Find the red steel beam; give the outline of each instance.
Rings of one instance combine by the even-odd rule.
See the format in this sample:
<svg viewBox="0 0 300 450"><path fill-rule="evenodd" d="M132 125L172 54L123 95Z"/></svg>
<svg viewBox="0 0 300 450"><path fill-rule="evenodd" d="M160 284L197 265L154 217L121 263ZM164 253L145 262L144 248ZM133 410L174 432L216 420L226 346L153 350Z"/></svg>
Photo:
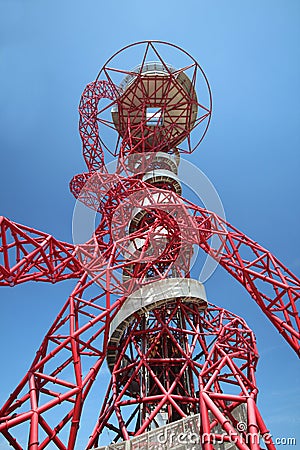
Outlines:
<svg viewBox="0 0 300 450"><path fill-rule="evenodd" d="M58 240L48 234L23 225L17 224L2 216L0 219L0 286L13 286L28 281L38 281L55 283L66 279L75 278L79 278L84 272L82 267L77 258L75 246Z"/></svg>

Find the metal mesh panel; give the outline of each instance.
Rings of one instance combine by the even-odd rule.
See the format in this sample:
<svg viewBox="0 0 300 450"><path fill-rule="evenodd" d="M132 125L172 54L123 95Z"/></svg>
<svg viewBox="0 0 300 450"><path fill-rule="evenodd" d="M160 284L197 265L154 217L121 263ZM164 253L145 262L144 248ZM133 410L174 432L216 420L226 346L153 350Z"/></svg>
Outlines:
<svg viewBox="0 0 300 450"><path fill-rule="evenodd" d="M195 434L194 438L199 437L200 415L198 414L193 416L185 418L167 425L155 429L145 433L130 440L119 444L114 444L104 447L100 447L94 450L168 450L171 448L175 450L186 450L190 447L194 450L200 450L201 448L200 444L194 443L188 443L190 434Z"/></svg>

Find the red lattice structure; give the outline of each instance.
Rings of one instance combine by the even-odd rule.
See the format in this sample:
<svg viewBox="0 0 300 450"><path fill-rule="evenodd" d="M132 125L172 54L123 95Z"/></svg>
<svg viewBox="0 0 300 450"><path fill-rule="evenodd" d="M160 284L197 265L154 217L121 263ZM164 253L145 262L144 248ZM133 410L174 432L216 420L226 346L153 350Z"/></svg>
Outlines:
<svg viewBox="0 0 300 450"><path fill-rule="evenodd" d="M0 270L0 285L11 286L31 280L55 283L70 278L77 279L77 284L43 340L30 368L0 411L0 432L13 448L37 450L47 448L74 449L85 401L101 368L109 367L111 380L86 448L95 448L101 443L101 435L107 430L114 434L114 444L146 437L149 447L149 436L155 430L198 417L199 448L210 450L232 442L239 449L260 449L262 437L268 449L275 449L256 404L257 392L255 373L258 355L253 332L242 319L230 312L208 303L203 285L189 276L195 245L211 256L241 283L287 342L299 356L299 317L296 306L300 286L299 279L269 252L214 213L198 206L181 197L181 186L177 171L181 153L190 154L201 142L209 125L212 105L210 88L204 72L194 59L178 47L162 42L147 41L129 46L117 53L104 65L95 82L88 84L81 97L79 129L88 172L74 176L70 184L71 191L78 201L94 211L98 218L97 227L84 244L70 244L58 241L52 236L1 217ZM104 162L104 148L117 157L116 173L109 173ZM127 69L127 52L141 50L140 64L134 69ZM163 53L169 58L175 50L181 63L179 70L166 63Z"/></svg>

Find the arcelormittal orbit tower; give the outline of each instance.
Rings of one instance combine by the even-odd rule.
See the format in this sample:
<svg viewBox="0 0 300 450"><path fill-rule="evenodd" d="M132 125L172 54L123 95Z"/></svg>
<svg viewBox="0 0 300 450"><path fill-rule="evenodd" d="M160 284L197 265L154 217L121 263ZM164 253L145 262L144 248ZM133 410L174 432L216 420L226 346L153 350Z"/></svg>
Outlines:
<svg viewBox="0 0 300 450"><path fill-rule="evenodd" d="M14 449L82 449L78 436L86 398L90 394L100 406L84 448L139 449L182 449L227 450L235 448L243 450L276 449L256 403L258 390L255 377L258 354L254 334L243 319L226 310L208 302L203 284L192 277L198 249L202 249L241 283L291 347L299 354L299 316L295 305L299 295L299 280L272 254L216 214L182 197L182 184L178 175L181 155L191 153L199 146L207 130L211 115L211 92L206 76L196 60L179 47L159 41L145 41L125 47L108 60L95 81L87 85L81 97L79 129L88 172L73 177L70 184L71 191L77 199L73 223L75 244L62 243L50 235L1 217L0 268L0 285L11 286L31 280L54 283L71 278L77 279L77 284L46 335L28 371L0 410L0 432ZM104 381L108 379L105 397L100 392L95 381L102 371L106 374ZM104 161L104 150L114 155L113 170ZM127 64L134 59L137 65L133 68ZM101 440L109 434L111 443Z"/></svg>

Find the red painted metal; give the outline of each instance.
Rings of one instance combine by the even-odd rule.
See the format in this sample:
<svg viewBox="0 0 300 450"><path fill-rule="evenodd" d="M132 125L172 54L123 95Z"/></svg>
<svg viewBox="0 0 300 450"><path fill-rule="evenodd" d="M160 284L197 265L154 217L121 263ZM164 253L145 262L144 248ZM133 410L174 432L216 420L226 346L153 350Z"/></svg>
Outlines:
<svg viewBox="0 0 300 450"><path fill-rule="evenodd" d="M7 286L5 285L13 286L28 281L39 281L55 283L67 279L80 277L83 272L82 267L78 261L74 245L59 241L52 236L29 227L15 223L4 217L0 217L0 233L1 237L0 242L0 285Z"/></svg>
<svg viewBox="0 0 300 450"><path fill-rule="evenodd" d="M259 443L259 433L265 434L265 430L257 423L257 417L255 400L258 392L255 379L255 370L258 359L258 355L254 335L243 319L223 309L212 305L204 312L199 310L197 305L178 301L167 304L158 310L153 310L147 318L147 327L144 326L145 316L139 316L131 323L116 350L116 361L112 373L111 383L96 426L88 444L88 449L98 445L98 437L106 427L119 438L124 439L139 435L151 427L160 411L164 411L171 422L187 416L201 412L203 432L207 433L206 449L213 449L213 442L220 440L220 424L224 429L223 441L234 437L238 449L261 448L254 446L250 447L249 430L238 430L238 421L234 413L235 408L244 407L250 418L251 439L255 443ZM145 389L145 378L150 386L148 396L141 394ZM266 448L273 448L270 440Z"/></svg>
<svg viewBox="0 0 300 450"><path fill-rule="evenodd" d="M86 87L82 94L79 109L80 118L79 123L79 130L83 145L83 155L88 168L91 171L105 168L104 167L104 157L99 135L98 122L96 119L98 112L98 105L101 99L115 100L117 95L117 88L111 83L108 81L102 80L89 83Z"/></svg>
<svg viewBox="0 0 300 450"><path fill-rule="evenodd" d="M96 173L83 188L79 197L81 201L101 212L104 218L109 210L110 228L103 226L93 245L89 243L78 247L79 254L82 264L99 285L115 294L128 295L136 287L150 282L154 280L145 278L150 265L155 265L153 254L147 261L149 265L145 265L146 258L141 252L130 257L119 250L127 247L133 240L133 235L125 235L125 230L134 208L140 208L143 203L148 203L142 208L158 221L163 220L162 215L181 217L182 228L172 227L172 241L177 242L183 238L186 251L191 250L193 245L198 245L215 259L235 278L244 286L254 300L288 343L299 356L300 322L296 304L300 296L300 283L298 278L290 271L270 252L215 214L197 206L169 191L163 206L157 199L158 190L139 180L124 178L116 175L108 182L118 187L110 190L107 186L107 178L103 179L101 173ZM156 279L166 279L176 267L177 276L186 277L188 269L183 270L181 262L177 257L164 271L156 270ZM135 277L129 283L120 283L116 275L120 269L130 272L133 265L135 266ZM150 231L146 223L134 236L141 238ZM150 232L153 239L160 232L155 221ZM104 194L99 187L99 184L116 197L113 198L107 195L103 203ZM218 245L211 246L211 236L218 236ZM99 195L98 199L93 195L96 191ZM156 259L156 268L160 261Z"/></svg>
<svg viewBox="0 0 300 450"><path fill-rule="evenodd" d="M113 67L115 55L104 66L96 81L87 86L81 98L79 127L88 173L75 176L70 184L71 191L79 200L99 213L99 225L88 243L77 246L61 242L49 235L2 218L0 222L0 285L13 285L31 280L56 282L71 278L79 278L75 288L46 335L28 372L0 410L0 431L14 449L24 449L24 425L28 430L28 448L36 450L45 448L74 449L84 402L106 357L110 323L130 293L139 287L168 277L189 277L192 248L197 245L214 258L235 278L240 282L293 349L299 354L299 318L296 306L300 285L299 279L268 251L213 213L197 206L182 198L167 184L154 186L142 180L143 175L154 163L156 152L163 152L176 157L177 152L189 153L198 146L206 133L211 113L211 93L205 74L196 61L185 52L191 64L176 70L165 64L156 47L170 44L146 41L137 45L143 47L140 66L131 71ZM102 430L114 430L117 438L126 439L144 432L156 422L158 412L166 412L169 422L196 412L201 414L200 434L205 437L203 445L204 450L213 450L213 440L235 435L237 449L260 449L258 441L248 443L246 434L265 436L268 432L256 405L257 388L254 374L258 357L254 336L244 320L225 310L211 304L205 313L194 304L174 301L148 313L152 320L145 329L141 324L145 317L138 314L121 337L121 346L115 349L116 359L106 397L98 420L87 447L97 444ZM103 151L106 145L99 134L103 126L110 130L118 130L116 145L108 150L119 155L116 174L109 174L105 166ZM156 105L166 119L165 137L157 126L148 127L145 109ZM195 104L200 112L192 125L183 111L177 116L171 111L179 105L172 98L180 98L180 105L191 110ZM149 51L155 54L162 74L144 76ZM194 94L198 77L203 77L208 93L208 104L203 104ZM247 413L247 428L241 431L232 411L241 404ZM115 75L128 77L127 90L113 79ZM203 128L199 138L192 144L191 131L198 126ZM143 373L147 373L152 385L148 391L143 390ZM135 210L144 212L134 226L130 225ZM192 74L188 90L183 73L189 70ZM218 236L218 246L210 244L212 236ZM123 409L133 410L130 422ZM162 88L149 89L158 80ZM267 441L267 449L274 449L274 443ZM114 119L106 119L113 107ZM149 346L148 352L141 347L142 341ZM141 99L141 86L145 81L145 91ZM126 354L127 364L122 364ZM136 386L143 395L136 393Z"/></svg>
<svg viewBox="0 0 300 450"><path fill-rule="evenodd" d="M86 273L81 278L45 337L28 372L0 411L0 429L14 448L24 448L21 444L17 443L10 433L10 429L28 421L30 425L28 448L44 448L51 443L56 445L59 449L74 448L82 407L85 399L102 364L105 357L103 337L105 335L106 319L111 310L102 306L104 294L90 295L92 282L88 281ZM59 434L65 426L70 427L69 436L66 443L61 442ZM54 414L54 421L47 419L47 413L51 410ZM17 413L20 408L23 412ZM64 408L60 407L63 402Z"/></svg>

